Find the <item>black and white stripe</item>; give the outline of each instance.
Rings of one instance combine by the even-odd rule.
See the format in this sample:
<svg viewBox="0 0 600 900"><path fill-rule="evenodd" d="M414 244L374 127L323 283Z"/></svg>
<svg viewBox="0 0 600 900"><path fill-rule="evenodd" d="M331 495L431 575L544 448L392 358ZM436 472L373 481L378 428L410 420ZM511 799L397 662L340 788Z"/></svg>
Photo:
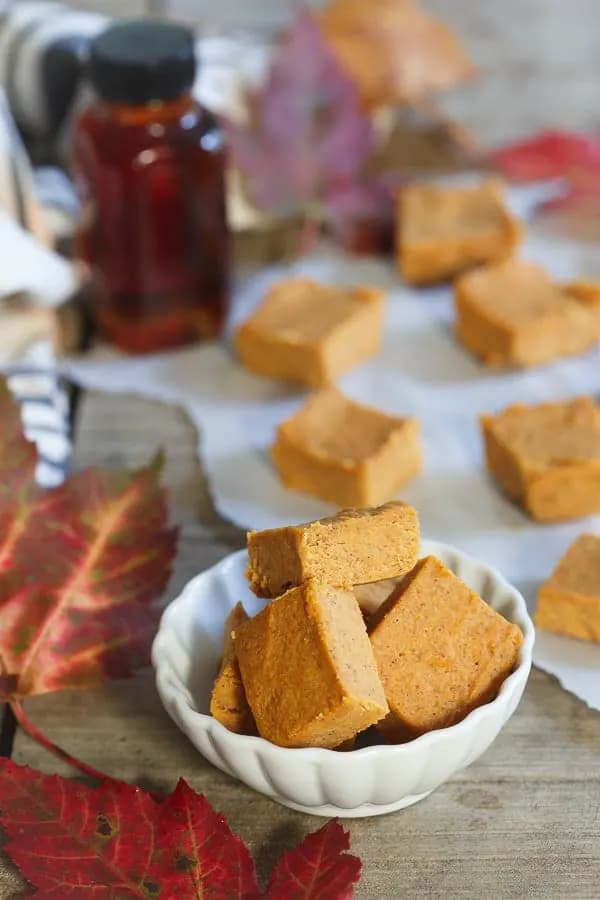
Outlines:
<svg viewBox="0 0 600 900"><path fill-rule="evenodd" d="M6 372L8 386L21 408L21 413L26 436L37 445L39 457L37 472L37 480L43 487L52 487L62 482L68 473L71 451L71 397L69 385L50 368L45 370L35 366L9 366Z"/></svg>
<svg viewBox="0 0 600 900"><path fill-rule="evenodd" d="M77 95L82 78L89 42L109 21L108 17L97 13L73 10L60 3L26 1L7 4L0 18L0 85L4 86L13 115L20 129L32 139L41 140L55 136L63 124Z"/></svg>

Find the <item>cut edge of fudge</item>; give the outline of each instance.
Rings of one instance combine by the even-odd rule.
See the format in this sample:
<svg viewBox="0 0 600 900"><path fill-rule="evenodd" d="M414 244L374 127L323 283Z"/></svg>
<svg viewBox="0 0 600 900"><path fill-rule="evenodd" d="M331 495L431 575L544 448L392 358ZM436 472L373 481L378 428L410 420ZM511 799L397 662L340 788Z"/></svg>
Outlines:
<svg viewBox="0 0 600 900"><path fill-rule="evenodd" d="M498 613L436 557L429 556L420 560L412 571L405 576L370 622L368 630L391 713L376 726L389 741L403 741L434 729L447 727L462 720L474 709L493 699L504 681L516 666L523 639L521 630ZM456 681L457 639L465 679ZM414 591L421 577L433 580L421 596ZM463 641L476 641L475 655L469 657ZM456 627L446 621L452 611L457 617ZM436 616L446 622L444 626L436 625ZM442 688L455 694L444 698ZM405 646L401 639L403 630L407 633ZM452 685L447 680L451 674L456 683ZM418 637L423 639L423 645L419 651ZM459 596L448 597L454 591L460 591ZM480 656L485 647L488 655Z"/></svg>
<svg viewBox="0 0 600 900"><path fill-rule="evenodd" d="M210 712L213 717L231 731L242 734L256 734L256 726L246 697L236 656L232 634L248 617L241 603L238 602L230 611L225 621L224 629L222 659L211 693L210 704Z"/></svg>
<svg viewBox="0 0 600 900"><path fill-rule="evenodd" d="M280 596L235 631L234 641L247 696L260 736L281 746L297 747L308 746L334 748L354 738L357 733L374 724L387 714L388 708L364 622L352 593L329 585L306 582Z"/></svg>
<svg viewBox="0 0 600 900"><path fill-rule="evenodd" d="M249 532L247 536L249 562L246 574L253 592L259 596L274 597L310 578L345 588L357 584L399 576L410 570L417 560L420 542L418 515L414 507L400 501L393 501L374 508L340 510L336 515L295 526Z"/></svg>

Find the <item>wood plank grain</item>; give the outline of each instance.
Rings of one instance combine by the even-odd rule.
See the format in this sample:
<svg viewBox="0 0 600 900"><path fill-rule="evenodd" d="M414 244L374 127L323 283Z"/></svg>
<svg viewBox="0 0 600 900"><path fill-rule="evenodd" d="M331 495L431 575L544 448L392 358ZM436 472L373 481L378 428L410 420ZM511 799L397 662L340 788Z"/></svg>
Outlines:
<svg viewBox="0 0 600 900"><path fill-rule="evenodd" d="M600 718L542 673L534 672L519 710L485 756L417 806L392 816L348 821L354 848L364 859L365 873L356 898L479 898L492 895L496 900L525 897L549 900L591 900L598 897L600 878ZM169 719L155 693L151 672L144 671L130 681L110 684L95 692L68 692L27 701L28 714L52 739L91 764L124 779L161 791L171 790L181 775L207 796L251 846L264 877L281 851L321 824L317 819L288 810L254 793L208 765ZM167 453L166 480L172 491L173 519L182 525L182 540L173 583L167 594L171 597L189 577L243 543L243 534L214 514L196 457L194 430L180 411L146 401L87 394L81 402L76 453L77 464L139 465L162 443ZM48 771L68 772L23 734L16 736L14 760Z"/></svg>

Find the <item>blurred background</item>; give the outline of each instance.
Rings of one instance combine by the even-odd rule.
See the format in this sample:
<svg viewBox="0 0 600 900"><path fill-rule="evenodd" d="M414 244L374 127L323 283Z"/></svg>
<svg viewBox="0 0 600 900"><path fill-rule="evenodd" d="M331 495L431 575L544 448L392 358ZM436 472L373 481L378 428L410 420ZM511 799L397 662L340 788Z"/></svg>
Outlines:
<svg viewBox="0 0 600 900"><path fill-rule="evenodd" d="M191 25L198 64L192 95L223 130L227 228L234 237L234 264L247 260L264 263L306 254L319 235L333 236L347 251L390 255L393 243L392 196L412 178L492 170L524 182L562 177L568 189L569 229L598 240L600 193L600 0L503 0L502 4L459 0L311 0L312 17L294 0L64 0L0 0L0 209L7 212L2 240L13 245L14 277L0 279L0 298L17 294L40 298L52 284L48 303L59 306L81 283L86 254L73 241L87 219L74 173L74 126L95 97L85 71L91 42L117 18L150 18ZM76 266L67 273L54 261L33 258L9 219ZM56 351L82 349L87 328L69 324L69 334L62 334ZM22 358L23 339L0 351L0 359ZM351 83L352 98L334 99L341 78ZM327 159L327 142L334 136L342 151ZM264 111L270 102L279 112L276 126ZM32 332L48 327L37 313ZM302 139L288 141L291 126ZM17 332L27 336L20 315ZM28 273L41 273L34 285Z"/></svg>
<svg viewBox="0 0 600 900"><path fill-rule="evenodd" d="M559 125L564 128L587 129L600 121L600 3L596 0L505 0L497 3L474 0L424 0L421 7L445 20L463 38L469 55L481 73L477 83L444 96L443 103L449 113L478 131L486 146L508 140L548 125ZM70 5L114 15L159 14L179 19L195 25L272 32L290 21L295 4L293 0L193 0L80 0ZM325 0L313 0L307 4L316 9L326 6ZM367 10L371 0L361 0Z"/></svg>

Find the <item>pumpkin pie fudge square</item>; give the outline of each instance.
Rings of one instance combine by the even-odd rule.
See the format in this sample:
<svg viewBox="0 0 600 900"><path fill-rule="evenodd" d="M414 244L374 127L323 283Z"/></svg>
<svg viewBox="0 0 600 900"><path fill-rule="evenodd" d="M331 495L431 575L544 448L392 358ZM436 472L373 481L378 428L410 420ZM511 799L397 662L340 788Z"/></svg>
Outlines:
<svg viewBox="0 0 600 900"><path fill-rule="evenodd" d="M246 694L261 736L281 746L336 748L385 716L388 709L361 613L352 592L310 581L289 591L268 605L262 612L235 630L234 641Z"/></svg>
<svg viewBox="0 0 600 900"><path fill-rule="evenodd" d="M332 383L342 374L358 365L377 352L380 344L384 310L384 295L381 291L367 287L343 288L323 285L307 279L283 281L271 289L258 309L237 331L235 341L237 352L244 366L256 374L318 387Z"/></svg>
<svg viewBox="0 0 600 900"><path fill-rule="evenodd" d="M565 285L564 289L568 295L572 297L588 308L594 317L599 341L600 339L600 282L581 279L569 283Z"/></svg>
<svg viewBox="0 0 600 900"><path fill-rule="evenodd" d="M366 506L379 504L393 497L421 469L421 452L418 419L394 417L373 408L353 402L333 387L313 395L298 412L279 426L271 455L278 473L286 487L316 496L323 500L342 506Z"/></svg>
<svg viewBox="0 0 600 900"><path fill-rule="evenodd" d="M549 362L558 358L583 353L599 341L598 314L592 304L578 299L574 293L554 283L541 266L518 260L511 260L504 263L479 269L458 279L455 286L456 333L465 347L489 366L529 367Z"/></svg>
<svg viewBox="0 0 600 900"><path fill-rule="evenodd" d="M419 524L416 509L402 502L391 502L377 508L343 510L334 516L304 524L249 533L247 542L249 561L247 575L252 591L261 597L277 597L290 587L299 585L309 579L344 587L396 577L410 571L416 562L419 550Z"/></svg>
<svg viewBox="0 0 600 900"><path fill-rule="evenodd" d="M487 468L509 497L522 505L538 521L558 521L600 513L600 408L591 397L580 397L570 401L529 406L520 404L509 407L497 415L488 415L481 418Z"/></svg>
<svg viewBox="0 0 600 900"><path fill-rule="evenodd" d="M551 576L540 588L535 619L537 626L542 629L581 639L600 643L600 536L591 534L583 534L573 543L561 559Z"/></svg>
<svg viewBox="0 0 600 900"><path fill-rule="evenodd" d="M233 631L240 625L249 619L242 606L239 602L231 611L227 617L224 628L222 662L212 690L210 705L211 715L231 731L243 734L256 734L256 727L246 697L235 652L232 635Z"/></svg>
<svg viewBox="0 0 600 900"><path fill-rule="evenodd" d="M376 726L385 737L394 742L457 723L476 707L492 699L505 679L515 667L523 638L520 629L497 613L435 557L426 557L406 576L372 620L369 632L379 672L391 713Z"/></svg>
<svg viewBox="0 0 600 900"><path fill-rule="evenodd" d="M511 215L505 204L501 183L493 178L475 187L455 187L425 184L405 188L398 195L397 253L400 270L406 282L419 285L438 282L452 277L475 266L502 260L509 256L520 239L521 230L517 220Z"/></svg>

